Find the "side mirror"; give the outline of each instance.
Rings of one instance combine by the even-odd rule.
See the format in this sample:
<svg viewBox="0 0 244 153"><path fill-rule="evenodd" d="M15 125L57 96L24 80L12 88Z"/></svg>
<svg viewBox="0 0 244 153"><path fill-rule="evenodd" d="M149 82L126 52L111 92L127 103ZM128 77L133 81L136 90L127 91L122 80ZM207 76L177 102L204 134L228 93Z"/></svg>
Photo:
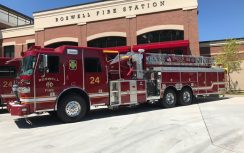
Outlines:
<svg viewBox="0 0 244 153"><path fill-rule="evenodd" d="M44 69L47 69L48 67L48 56L47 55L43 55L43 63Z"/></svg>
<svg viewBox="0 0 244 153"><path fill-rule="evenodd" d="M41 57L38 69L39 69L39 72L43 73L44 76L47 71L48 73L48 56L46 55L41 55Z"/></svg>

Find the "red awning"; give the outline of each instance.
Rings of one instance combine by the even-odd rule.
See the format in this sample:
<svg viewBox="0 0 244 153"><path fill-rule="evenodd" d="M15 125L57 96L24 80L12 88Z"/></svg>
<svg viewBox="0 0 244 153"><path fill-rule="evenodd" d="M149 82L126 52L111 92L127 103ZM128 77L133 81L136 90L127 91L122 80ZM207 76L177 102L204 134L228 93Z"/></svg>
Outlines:
<svg viewBox="0 0 244 153"><path fill-rule="evenodd" d="M133 46L133 50L136 51L138 51L140 49L148 50L159 49L173 48L184 47L184 48L189 46L189 40L181 40L179 41L174 41L166 42L154 43L139 45Z"/></svg>
<svg viewBox="0 0 244 153"><path fill-rule="evenodd" d="M105 48L105 50L112 50L117 51L121 53L127 52L131 50L131 47L129 46L118 46L120 47L115 47Z"/></svg>
<svg viewBox="0 0 244 153"><path fill-rule="evenodd" d="M138 51L139 49L143 49L147 51L148 50L161 49L178 48L188 48L189 46L189 40L181 40L177 41L162 42L154 43L144 44L138 45L134 45L132 48L133 51ZM116 47L104 48L107 50L115 50L121 52L119 53L123 53L126 52L131 51L131 47L129 46L118 46L120 47Z"/></svg>

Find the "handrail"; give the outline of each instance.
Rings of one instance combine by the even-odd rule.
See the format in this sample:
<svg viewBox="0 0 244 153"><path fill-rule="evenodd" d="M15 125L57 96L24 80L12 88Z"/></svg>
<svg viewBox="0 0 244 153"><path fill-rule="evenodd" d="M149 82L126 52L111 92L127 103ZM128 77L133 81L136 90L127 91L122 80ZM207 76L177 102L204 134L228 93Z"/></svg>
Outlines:
<svg viewBox="0 0 244 153"><path fill-rule="evenodd" d="M197 56L185 55L166 54L151 53L146 53L146 64L149 65L160 65L177 66L175 65L182 66L212 66L214 63L214 59L210 57Z"/></svg>
<svg viewBox="0 0 244 153"><path fill-rule="evenodd" d="M0 10L0 20L4 21L8 23L13 24L17 26L24 25L28 25L32 23L32 20L30 20L26 18L24 18L16 14L17 15L7 12L6 10L5 12L1 11L1 8Z"/></svg>

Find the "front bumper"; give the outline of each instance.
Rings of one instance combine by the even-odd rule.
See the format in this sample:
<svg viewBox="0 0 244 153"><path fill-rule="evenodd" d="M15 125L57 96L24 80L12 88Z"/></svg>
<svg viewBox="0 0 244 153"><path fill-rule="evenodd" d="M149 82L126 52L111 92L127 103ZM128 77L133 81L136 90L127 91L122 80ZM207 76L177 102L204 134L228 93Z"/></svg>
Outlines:
<svg viewBox="0 0 244 153"><path fill-rule="evenodd" d="M19 104L16 102L11 102L10 104L9 102L8 109L12 116L25 116L30 114L30 109L28 105L24 104Z"/></svg>
<svg viewBox="0 0 244 153"><path fill-rule="evenodd" d="M10 94L8 95L1 95L0 98L0 106L6 106L10 103L9 102L16 100L16 99L15 95Z"/></svg>

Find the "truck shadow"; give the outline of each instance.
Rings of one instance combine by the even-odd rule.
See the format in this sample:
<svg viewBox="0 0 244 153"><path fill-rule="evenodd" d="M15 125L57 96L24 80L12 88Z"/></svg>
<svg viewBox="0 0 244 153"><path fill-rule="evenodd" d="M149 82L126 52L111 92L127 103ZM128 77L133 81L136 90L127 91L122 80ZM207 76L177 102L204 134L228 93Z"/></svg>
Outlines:
<svg viewBox="0 0 244 153"><path fill-rule="evenodd" d="M220 101L228 99L230 99L230 97L223 97L221 98L213 96L211 97L203 97L196 99L194 103L193 104L208 103L209 102Z"/></svg>
<svg viewBox="0 0 244 153"><path fill-rule="evenodd" d="M0 114L4 114L9 113L8 110L4 107L0 107Z"/></svg>
<svg viewBox="0 0 244 153"><path fill-rule="evenodd" d="M153 111L159 110L163 109L161 108L155 104L144 104L142 105L137 106L134 108L125 107L115 110L111 110L106 108L91 110L87 115L83 121L80 121L83 123L87 121L95 120L112 117L127 115L132 114L136 114ZM27 119L22 118L18 119L15 120L16 125L21 129L37 128L41 127L56 126L66 124L61 121L55 116L52 116L47 113L45 114L32 116L27 118ZM212 97L208 98L201 98L196 100L192 105L196 104L210 102L220 101L229 98L221 98ZM183 107L181 106L175 106L178 107ZM186 107L190 107L188 106L183 106ZM170 108L173 109L175 108Z"/></svg>

